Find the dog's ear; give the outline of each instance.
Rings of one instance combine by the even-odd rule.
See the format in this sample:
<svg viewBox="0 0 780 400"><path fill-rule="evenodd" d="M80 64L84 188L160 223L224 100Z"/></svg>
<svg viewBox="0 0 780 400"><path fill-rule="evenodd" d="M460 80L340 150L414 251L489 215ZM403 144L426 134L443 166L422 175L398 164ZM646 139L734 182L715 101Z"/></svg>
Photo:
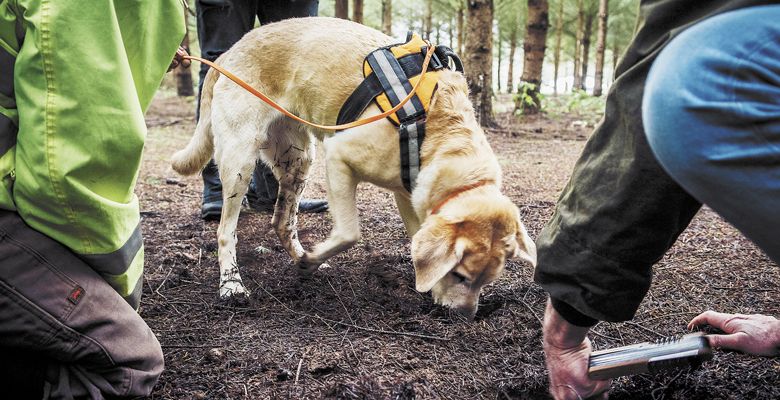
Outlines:
<svg viewBox="0 0 780 400"><path fill-rule="evenodd" d="M519 209L517 212L516 225L516 232L514 235L510 235L504 238L505 248L507 252L507 257L518 257L535 267L537 263L537 255L535 243L530 237L520 219Z"/></svg>
<svg viewBox="0 0 780 400"><path fill-rule="evenodd" d="M426 292L430 290L462 260L466 245L466 238L456 239L456 223L438 215L431 215L421 228L412 238L412 255L416 278L416 290L420 292Z"/></svg>

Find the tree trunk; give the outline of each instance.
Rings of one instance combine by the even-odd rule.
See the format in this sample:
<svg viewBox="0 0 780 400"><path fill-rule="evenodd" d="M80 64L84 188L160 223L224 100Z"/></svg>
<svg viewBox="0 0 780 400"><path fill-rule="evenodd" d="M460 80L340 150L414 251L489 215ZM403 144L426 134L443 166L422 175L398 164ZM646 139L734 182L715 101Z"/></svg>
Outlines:
<svg viewBox="0 0 780 400"><path fill-rule="evenodd" d="M392 36L392 0L382 0L382 32L387 35Z"/></svg>
<svg viewBox="0 0 780 400"><path fill-rule="evenodd" d="M584 17L583 0L578 0L577 3L578 12L577 23L577 28L575 42L574 65L573 90L579 89L582 84L581 69L581 44L583 35L584 23Z"/></svg>
<svg viewBox="0 0 780 400"><path fill-rule="evenodd" d="M362 24L363 22L363 0L353 0L353 16L352 20L355 22Z"/></svg>
<svg viewBox="0 0 780 400"><path fill-rule="evenodd" d="M556 23L556 37L554 55L554 81L553 85L554 89L554 94L558 95L558 85L559 69L561 57L563 25L564 0L559 0L559 6L557 18Z"/></svg>
<svg viewBox="0 0 780 400"><path fill-rule="evenodd" d="M433 4L433 0L425 0L425 11L423 23L423 28L424 38L430 39L431 35L433 31L432 22Z"/></svg>
<svg viewBox="0 0 780 400"><path fill-rule="evenodd" d="M448 27L449 47L455 49L454 25L454 19L451 15L450 18L448 25Z"/></svg>
<svg viewBox="0 0 780 400"><path fill-rule="evenodd" d="M458 39L456 51L459 54L464 54L465 49L465 45L464 41L465 37L464 16L464 8L463 1L465 0L461 0L457 12L457 33Z"/></svg>
<svg viewBox="0 0 780 400"><path fill-rule="evenodd" d="M349 19L349 0L335 0L335 18Z"/></svg>
<svg viewBox="0 0 780 400"><path fill-rule="evenodd" d="M497 52L497 66L496 70L497 70L496 76L497 84L497 89L498 93L501 93L501 77L502 55L502 47L501 34L500 29L496 38Z"/></svg>
<svg viewBox="0 0 780 400"><path fill-rule="evenodd" d="M595 78L593 95L598 97L602 95L603 78L604 62L606 47L607 24L608 20L608 0L600 0L598 19L599 17L598 33L596 47L596 55Z"/></svg>
<svg viewBox="0 0 780 400"><path fill-rule="evenodd" d="M617 45L614 45L612 52L613 59L612 62L612 69L613 79L611 80L614 80L615 73L618 63L620 55L620 51L621 51Z"/></svg>
<svg viewBox="0 0 780 400"><path fill-rule="evenodd" d="M593 15L588 15L585 19L585 27L582 42L581 69L582 67L581 76L581 84L579 89L584 90L586 89L586 83L587 75L589 64L589 54L591 42L593 21L594 17Z"/></svg>
<svg viewBox="0 0 780 400"><path fill-rule="evenodd" d="M492 44L493 0L468 0L466 28L467 32L465 45L466 77L470 91L470 98L475 108L477 120L482 126L491 126L495 124L492 117Z"/></svg>
<svg viewBox="0 0 780 400"><path fill-rule="evenodd" d="M526 94L521 97L521 109L524 114L534 114L539 112L541 108L539 92L540 93L542 70L546 45L546 38L549 24L548 19L548 4L547 0L528 0L528 12L527 29L524 42L524 54L525 54L522 78L523 86L522 90Z"/></svg>
<svg viewBox="0 0 780 400"><path fill-rule="evenodd" d="M511 34L510 39L510 47L508 65L508 74L506 84L507 92L512 93L514 88L514 84L513 82L514 78L513 74L514 66L515 52L517 45L517 29L518 28L514 27Z"/></svg>
<svg viewBox="0 0 780 400"><path fill-rule="evenodd" d="M184 66L180 64L175 70L175 73L177 85L177 96L193 96L194 94L193 80L190 66ZM189 29L187 29L184 37L180 45L189 53L190 52L189 41ZM186 9L184 12L185 26L188 27L188 13Z"/></svg>

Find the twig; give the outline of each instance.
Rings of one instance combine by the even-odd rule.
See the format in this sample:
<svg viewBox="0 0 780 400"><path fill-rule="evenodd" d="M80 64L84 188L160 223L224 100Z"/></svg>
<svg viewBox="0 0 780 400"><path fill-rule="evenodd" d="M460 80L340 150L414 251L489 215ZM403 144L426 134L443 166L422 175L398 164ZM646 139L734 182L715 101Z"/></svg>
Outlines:
<svg viewBox="0 0 780 400"><path fill-rule="evenodd" d="M543 327L543 322L541 318L537 316L537 315L535 312L526 301L522 300L521 301L521 302L525 307L529 309L529 310L539 323L541 327L542 325Z"/></svg>
<svg viewBox="0 0 780 400"><path fill-rule="evenodd" d="M319 320L326 323L331 323L360 330L379 334L396 335L414 337L426 339L445 341L449 341L451 339L436 336L412 333L408 332L385 330L371 328L329 319L317 315L313 315L293 310L269 292L261 285L256 280L252 279L252 281L266 293L283 307L293 314L304 316L310 318Z"/></svg>
<svg viewBox="0 0 780 400"><path fill-rule="evenodd" d="M205 345L177 345L171 344L169 345L161 345L162 348L213 348L218 346L213 344Z"/></svg>
<svg viewBox="0 0 780 400"><path fill-rule="evenodd" d="M341 299L340 296L330 281L326 276L326 280L336 296L338 301L342 306L346 314L350 321L350 322L354 323L354 321L352 317L347 308Z"/></svg>
<svg viewBox="0 0 780 400"><path fill-rule="evenodd" d="M159 291L165 283L172 272L172 271L174 267L173 265L169 270L168 274L165 277L158 287L156 288L154 292L158 294L160 294Z"/></svg>
<svg viewBox="0 0 780 400"><path fill-rule="evenodd" d="M294 385L297 385L298 383L300 372L302 365L302 364L304 357L300 357L302 358L300 359L297 367L296 374L294 382Z"/></svg>

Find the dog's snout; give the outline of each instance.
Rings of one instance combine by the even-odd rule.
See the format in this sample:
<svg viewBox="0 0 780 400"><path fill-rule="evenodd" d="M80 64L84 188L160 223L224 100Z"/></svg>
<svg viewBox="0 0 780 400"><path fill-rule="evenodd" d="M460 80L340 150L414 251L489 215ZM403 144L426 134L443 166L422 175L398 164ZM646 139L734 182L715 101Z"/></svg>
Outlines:
<svg viewBox="0 0 780 400"><path fill-rule="evenodd" d="M455 307L450 307L450 316L451 320L456 321L460 321L469 322L473 320L475 316L477 311L476 307L464 306L459 306Z"/></svg>

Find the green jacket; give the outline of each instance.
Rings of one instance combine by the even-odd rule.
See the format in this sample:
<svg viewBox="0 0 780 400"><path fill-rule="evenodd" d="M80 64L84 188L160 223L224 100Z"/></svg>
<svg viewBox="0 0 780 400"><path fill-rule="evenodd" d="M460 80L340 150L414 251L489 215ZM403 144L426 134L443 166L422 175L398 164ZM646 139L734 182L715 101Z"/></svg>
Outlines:
<svg viewBox="0 0 780 400"><path fill-rule="evenodd" d="M184 34L183 0L100 1L88 0L0 0L0 151L0 208L17 211L28 225L70 248L98 272L133 306L137 307L140 298L143 266L143 253L138 200L134 193L146 131L143 115L161 81Z"/></svg>

